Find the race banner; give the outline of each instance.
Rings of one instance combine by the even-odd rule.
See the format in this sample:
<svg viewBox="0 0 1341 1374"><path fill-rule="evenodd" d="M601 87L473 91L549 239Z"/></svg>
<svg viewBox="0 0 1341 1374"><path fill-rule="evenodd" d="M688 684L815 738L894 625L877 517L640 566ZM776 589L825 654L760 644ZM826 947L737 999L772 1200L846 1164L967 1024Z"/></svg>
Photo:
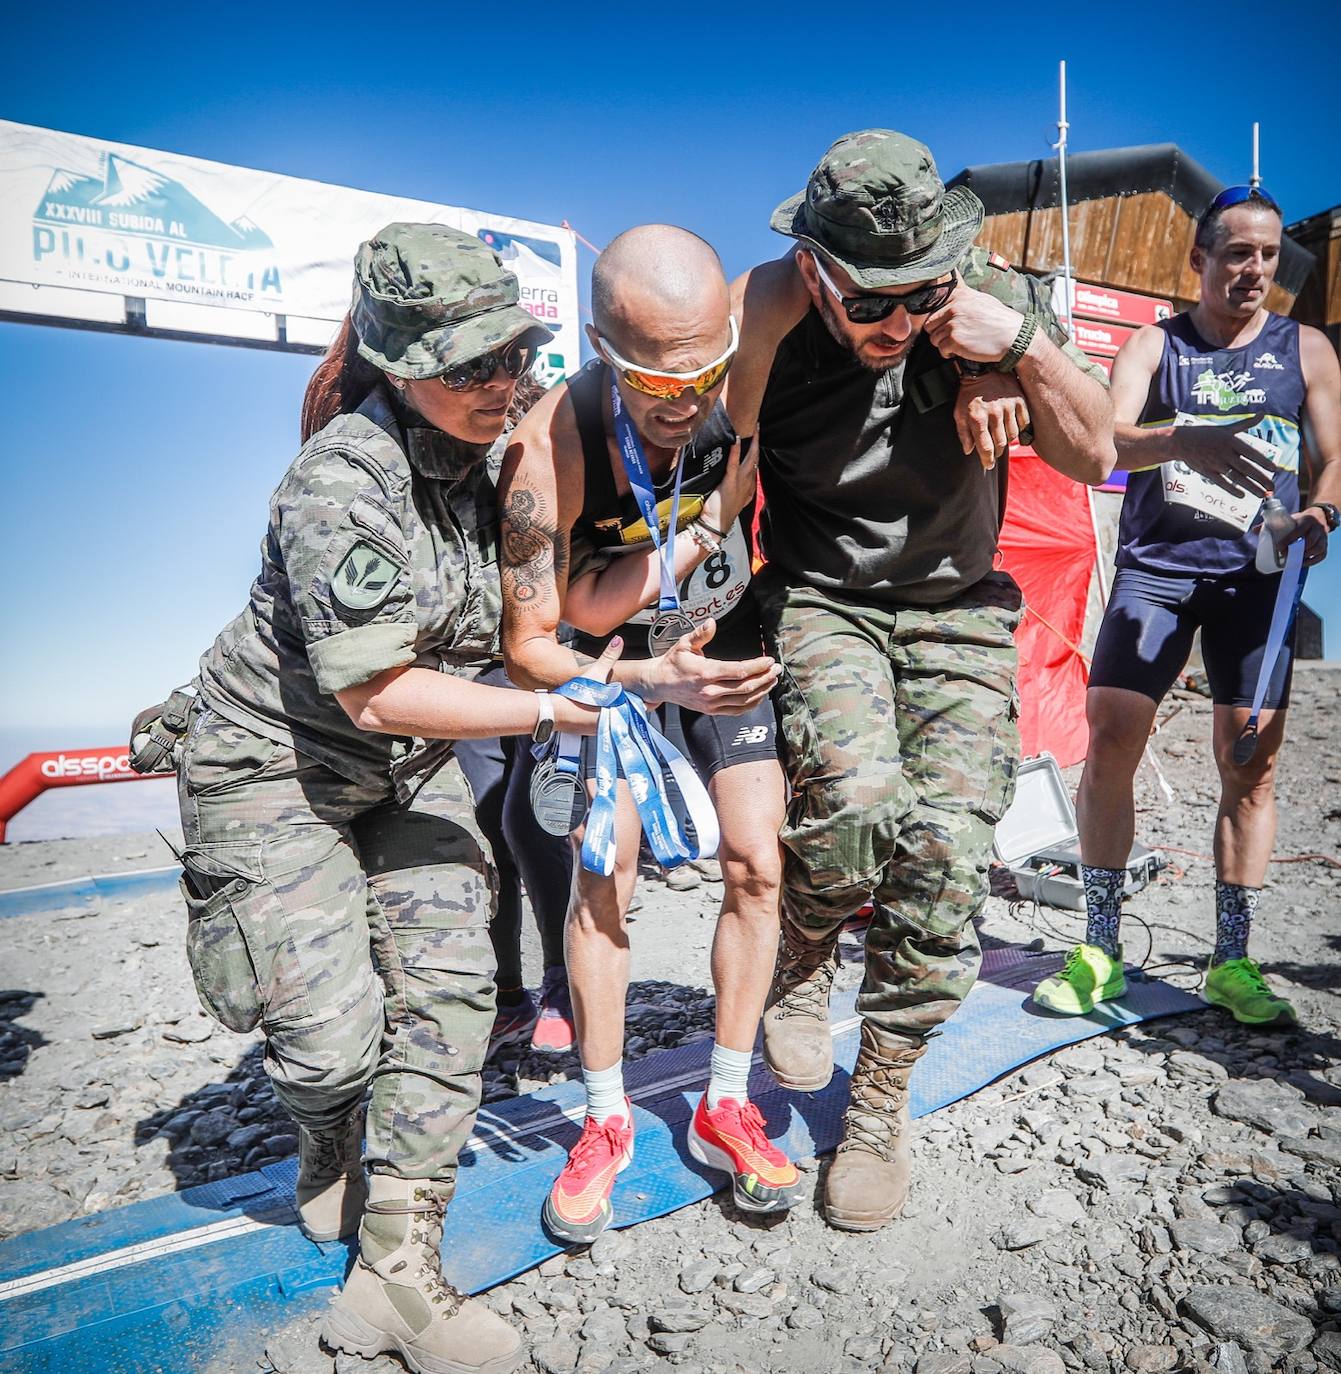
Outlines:
<svg viewBox="0 0 1341 1374"><path fill-rule="evenodd" d="M438 222L472 233L495 248L520 281L522 305L556 333L536 369L547 385L580 366L576 248L572 230L501 215L356 190L0 120L0 317L200 338L313 352L325 348L349 306L353 258L358 244L390 221Z"/></svg>

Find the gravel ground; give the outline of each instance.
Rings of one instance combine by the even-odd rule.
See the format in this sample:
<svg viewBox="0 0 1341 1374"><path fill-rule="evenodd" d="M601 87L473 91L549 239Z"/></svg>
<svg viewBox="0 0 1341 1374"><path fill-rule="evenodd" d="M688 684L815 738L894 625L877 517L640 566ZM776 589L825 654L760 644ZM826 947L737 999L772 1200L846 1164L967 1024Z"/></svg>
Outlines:
<svg viewBox="0 0 1341 1374"><path fill-rule="evenodd" d="M1090 1041L1034 1063L916 1125L916 1184L906 1216L876 1235L854 1237L828 1229L809 1200L784 1219L746 1218L719 1196L547 1264L491 1292L486 1300L526 1330L537 1371L632 1371L672 1364L686 1371L916 1371L920 1374L1056 1374L1060 1371L1341 1370L1341 1021L1335 924L1341 868L1316 860L1273 865L1253 947L1275 984L1300 1007L1300 1030L1254 1034L1215 1012L1169 1019ZM165 894L4 920L8 965L0 1000L0 1235L9 1235L249 1169L293 1153L296 1139L260 1072L257 1038L228 1035L199 1013L184 956L177 898ZM710 1032L712 995L681 981L686 967L707 981L707 950L721 887L707 876L685 891L646 875L634 929L629 1053L642 1055ZM1333 720L1341 673L1307 665L1299 672L1280 790L1280 856L1341 852L1341 750ZM1158 735L1155 748L1176 798L1166 802L1149 769L1139 778L1139 834L1148 843L1206 852L1215 803L1207 702L1186 697ZM1174 866L1128 905L1127 952L1151 963L1204 958L1213 928L1213 870L1205 859L1173 852ZM170 862L155 835L8 845L0 850L0 888ZM318 1374L392 1374L395 1361L332 1360L318 1352L313 1321L274 1331L230 1367ZM1078 918L992 898L982 922L985 936L1061 947L1075 940ZM489 1067L489 1099L577 1073L576 1058L525 1055ZM1196 969L1175 962L1168 976L1195 987ZM804 1162L817 1190L828 1161ZM528 978L539 981L537 950L528 947Z"/></svg>

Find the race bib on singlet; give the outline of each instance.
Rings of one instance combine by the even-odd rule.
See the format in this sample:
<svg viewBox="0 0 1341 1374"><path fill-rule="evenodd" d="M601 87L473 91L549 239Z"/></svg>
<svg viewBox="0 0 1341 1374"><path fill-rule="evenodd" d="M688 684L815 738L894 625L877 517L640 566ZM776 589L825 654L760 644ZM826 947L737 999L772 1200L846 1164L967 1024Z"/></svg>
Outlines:
<svg viewBox="0 0 1341 1374"><path fill-rule="evenodd" d="M1261 511L1262 498L1250 492L1238 498L1183 463L1173 460L1160 464L1165 503L1191 508L1199 519L1213 519L1231 526L1241 532L1248 530ZM1265 421L1242 434L1242 438L1275 466L1284 467L1285 452L1282 445L1261 431L1267 426ZM1230 418L1190 415L1179 411L1174 420L1174 426L1232 423Z"/></svg>
<svg viewBox="0 0 1341 1374"><path fill-rule="evenodd" d="M710 617L721 620L734 610L748 589L752 574L749 547L741 521L737 519L719 551L709 556L679 586L681 609L698 624ZM656 612L655 605L631 616L629 624L650 625Z"/></svg>

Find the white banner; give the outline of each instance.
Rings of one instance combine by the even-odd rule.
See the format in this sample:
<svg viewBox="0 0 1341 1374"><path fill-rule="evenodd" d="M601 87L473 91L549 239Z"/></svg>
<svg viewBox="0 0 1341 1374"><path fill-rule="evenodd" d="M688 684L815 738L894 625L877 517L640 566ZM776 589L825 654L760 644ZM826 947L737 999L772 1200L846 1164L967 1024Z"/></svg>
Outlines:
<svg viewBox="0 0 1341 1374"><path fill-rule="evenodd" d="M571 230L493 214L370 193L0 120L0 312L46 318L54 322L191 333L261 345L325 347L349 305L354 254L359 243L391 221L436 222L476 234L496 249L521 281L521 304L556 333L537 370L547 384L580 366L576 244ZM142 318L126 297L144 301Z"/></svg>

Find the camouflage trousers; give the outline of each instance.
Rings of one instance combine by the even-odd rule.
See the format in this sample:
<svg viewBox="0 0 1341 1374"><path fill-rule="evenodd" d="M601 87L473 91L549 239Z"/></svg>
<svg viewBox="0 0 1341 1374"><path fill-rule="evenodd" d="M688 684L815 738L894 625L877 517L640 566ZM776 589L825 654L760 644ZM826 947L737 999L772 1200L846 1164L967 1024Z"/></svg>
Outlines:
<svg viewBox="0 0 1341 1374"><path fill-rule="evenodd" d="M1019 750L1013 633L1021 606L1017 587L1005 574L994 574L953 601L933 608L882 609L839 599L766 570L756 584L767 644L784 667L777 698L793 797L781 838L784 849L784 912L805 934L830 935L868 899L876 904L865 947L865 974L857 1010L888 1032L920 1037L952 1015L976 979L981 954L972 922L985 902L993 829L1012 798Z"/></svg>
<svg viewBox="0 0 1341 1374"><path fill-rule="evenodd" d="M366 1131L368 1164L371 1171L450 1183L480 1102L481 1076L494 1014L494 959L488 928L492 910L492 874L475 827L470 793L452 760L405 805L386 792L355 784L286 746L258 736L205 707L196 710L179 771L179 798L185 839L183 891L188 905L188 955L202 1005L225 1026L241 1032L261 1024L265 1034L265 1066L278 1097L296 1122L311 1129L327 1129L346 1119L371 1084Z"/></svg>

